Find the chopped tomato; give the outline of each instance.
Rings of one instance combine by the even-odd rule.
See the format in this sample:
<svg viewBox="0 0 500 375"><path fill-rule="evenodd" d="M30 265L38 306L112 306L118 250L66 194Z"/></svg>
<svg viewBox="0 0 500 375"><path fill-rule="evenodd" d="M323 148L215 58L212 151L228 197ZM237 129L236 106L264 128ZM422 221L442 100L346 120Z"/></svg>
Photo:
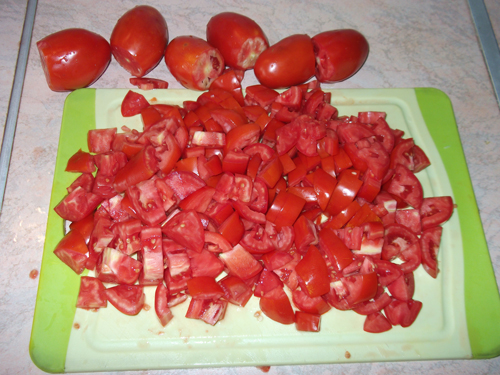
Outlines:
<svg viewBox="0 0 500 375"><path fill-rule="evenodd" d="M89 309L95 309L107 307L107 299L104 285L100 280L93 277L87 276L82 276L80 280L80 287L76 307L80 308Z"/></svg>
<svg viewBox="0 0 500 375"><path fill-rule="evenodd" d="M113 287L106 289L106 295L109 302L118 310L123 313L127 315L137 315L142 309L144 305L145 301L145 295L143 291L143 287L136 285L118 285Z"/></svg>
<svg viewBox="0 0 500 375"><path fill-rule="evenodd" d="M329 292L330 286L329 272L327 266L323 257L317 248L311 245L307 252L297 265L295 269L299 278L299 282L303 288L308 294L312 298L320 296Z"/></svg>
<svg viewBox="0 0 500 375"><path fill-rule="evenodd" d="M315 332L320 332L320 325L321 317L320 315L299 311L295 311L295 326L298 331Z"/></svg>
<svg viewBox="0 0 500 375"><path fill-rule="evenodd" d="M293 324L295 321L295 315L289 299L282 287L277 287L272 290L268 292L260 298L259 304L260 308L265 315L271 319L278 322L282 324Z"/></svg>
<svg viewBox="0 0 500 375"><path fill-rule="evenodd" d="M236 245L231 251L225 252L220 254L220 257L225 264L229 271L231 275L237 276L244 280L251 278L260 273L262 269L262 267L258 261L246 250L240 245Z"/></svg>

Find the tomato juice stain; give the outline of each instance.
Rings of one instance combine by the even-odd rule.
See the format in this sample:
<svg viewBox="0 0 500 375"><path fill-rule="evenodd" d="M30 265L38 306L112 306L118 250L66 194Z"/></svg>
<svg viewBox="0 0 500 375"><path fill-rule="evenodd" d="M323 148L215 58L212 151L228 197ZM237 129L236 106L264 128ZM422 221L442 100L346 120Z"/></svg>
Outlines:
<svg viewBox="0 0 500 375"><path fill-rule="evenodd" d="M30 271L29 276L32 279L36 279L38 277L39 273L39 271L35 269L34 269Z"/></svg>

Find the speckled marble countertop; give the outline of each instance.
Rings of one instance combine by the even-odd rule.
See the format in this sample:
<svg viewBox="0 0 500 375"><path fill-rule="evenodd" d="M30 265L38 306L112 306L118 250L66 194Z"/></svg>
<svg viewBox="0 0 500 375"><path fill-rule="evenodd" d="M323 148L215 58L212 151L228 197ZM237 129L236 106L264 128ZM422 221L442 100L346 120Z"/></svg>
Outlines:
<svg viewBox="0 0 500 375"><path fill-rule="evenodd" d="M244 2L240 0L192 1L151 1L145 2L160 10L167 21L171 40L174 36L189 34L204 37L206 24L212 15L227 10L243 13L257 21L265 31L271 44L291 34L306 33L312 36L321 31L339 28L356 28L368 37L370 45L370 56L361 71L348 81L324 88L434 87L446 92L452 101L496 276L500 280L500 113L491 85L466 0L393 0L309 1L289 0ZM51 92L45 81L35 45L36 41L51 33L70 27L87 28L109 38L115 22L125 11L141 3L134 0L83 0L61 1L39 0L4 204L0 219L0 239L2 258L0 271L0 374L36 374L43 373L31 361L28 348L38 280L29 278L30 271L40 267L63 105L67 94ZM315 373L330 374L500 374L500 357L489 360L467 360L272 367L269 374L298 374ZM0 8L0 123L4 125L26 7L23 1L1 0ZM128 84L129 75L113 60L107 71L93 87L98 88L132 87ZM132 372L129 374L260 374L260 369L238 368ZM500 35L500 2L488 0L486 4L498 39ZM166 79L172 88L180 88L162 62L150 76ZM243 82L245 86L258 83L250 71Z"/></svg>

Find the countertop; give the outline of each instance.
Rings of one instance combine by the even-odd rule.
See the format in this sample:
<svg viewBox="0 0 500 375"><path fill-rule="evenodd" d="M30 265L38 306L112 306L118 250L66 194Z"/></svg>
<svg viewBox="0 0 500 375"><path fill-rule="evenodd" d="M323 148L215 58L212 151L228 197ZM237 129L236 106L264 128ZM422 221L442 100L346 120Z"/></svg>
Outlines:
<svg viewBox="0 0 500 375"><path fill-rule="evenodd" d="M445 92L451 99L498 284L500 273L500 112L488 74L467 2L463 0L383 0L319 1L280 0L271 2L262 0L164 1L151 0L146 3L154 6L163 14L167 22L171 39L179 35L205 36L205 26L211 16L223 11L234 11L247 15L261 25L272 44L291 34L304 33L312 36L322 31L343 28L354 28L363 33L370 43L370 55L360 72L348 80L323 88L362 88L435 87ZM38 4L4 203L0 219L0 239L2 258L0 271L0 374L38 374L43 373L31 361L28 350L38 282L38 278L30 278L30 271L40 268L63 106L68 93L53 93L46 84L35 43L47 35L65 28L78 27L89 29L102 35L108 40L116 20L126 11L141 2L133 0L64 0L60 1L40 0ZM271 367L269 374L337 373L342 374L500 374L500 357L484 360L466 360ZM26 8L25 2L16 0L1 0L0 8L0 123L4 125ZM131 88L128 73L113 60L105 73L92 88ZM130 372L130 374L260 374L259 368L234 368ZM488 0L486 4L498 39L500 35L500 2ZM166 79L172 88L182 88L171 76L163 62L148 76ZM252 72L248 72L243 82L244 86L258 83Z"/></svg>

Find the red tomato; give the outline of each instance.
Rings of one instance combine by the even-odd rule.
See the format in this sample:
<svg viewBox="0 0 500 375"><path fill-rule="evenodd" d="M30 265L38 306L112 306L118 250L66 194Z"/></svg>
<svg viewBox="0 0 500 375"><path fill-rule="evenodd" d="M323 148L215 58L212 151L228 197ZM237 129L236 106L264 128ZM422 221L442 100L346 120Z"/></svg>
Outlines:
<svg viewBox="0 0 500 375"><path fill-rule="evenodd" d="M295 269L299 277L299 283L305 287L303 288L311 298L318 297L329 292L330 288L330 281L328 268L323 257L319 251L315 246L310 246L307 252L302 259L297 265Z"/></svg>
<svg viewBox="0 0 500 375"><path fill-rule="evenodd" d="M231 68L245 70L253 68L258 57L269 45L266 36L258 24L251 19L243 15L232 12L223 12L211 18L207 25L207 42L218 49L221 53L227 66Z"/></svg>
<svg viewBox="0 0 500 375"><path fill-rule="evenodd" d="M178 213L173 217L162 227L162 231L170 238L182 245L194 251L199 252L203 249L205 235L204 234L204 230L198 213L193 210L187 210Z"/></svg>
<svg viewBox="0 0 500 375"><path fill-rule="evenodd" d="M80 274L83 272L86 267L87 259L86 255L83 254L76 251L71 250L67 249L57 249L53 252L59 259L72 269L75 273Z"/></svg>
<svg viewBox="0 0 500 375"><path fill-rule="evenodd" d="M413 272L421 263L421 250L418 237L409 229L399 224L393 224L386 226L385 231L384 243L382 253L382 258L385 260L391 260L398 257L404 261L400 266L401 270L405 273Z"/></svg>
<svg viewBox="0 0 500 375"><path fill-rule="evenodd" d="M143 287L136 285L117 285L117 286L106 289L106 295L109 302L116 308L121 312L128 315L137 315L142 309L144 305L145 301L145 295L143 292Z"/></svg>
<svg viewBox="0 0 500 375"><path fill-rule="evenodd" d="M319 233L319 244L320 248L327 256L332 265L336 271L340 271L344 268L351 264L355 259L353 254L345 245L342 241L335 233L331 228L323 228Z"/></svg>
<svg viewBox="0 0 500 375"><path fill-rule="evenodd" d="M315 67L315 57L312 42L310 36L296 34L283 39L261 53L254 66L254 71L257 78L261 84L273 89L281 88L285 88L303 83L314 75Z"/></svg>
<svg viewBox="0 0 500 375"><path fill-rule="evenodd" d="M390 292L391 296L401 301L407 301L413 298L415 288L415 284L413 272L410 272L400 276L398 279L397 279L387 286L388 291Z"/></svg>
<svg viewBox="0 0 500 375"><path fill-rule="evenodd" d="M436 278L439 272L438 263L437 259L439 248L441 241L442 232L443 228L440 226L435 226L427 229L423 231L420 239L420 243L422 252L422 265L425 270L431 277Z"/></svg>
<svg viewBox="0 0 500 375"><path fill-rule="evenodd" d="M418 315L422 307L422 302L416 300L402 301L396 300L398 299L394 299L388 306L384 308L384 312L387 317L388 321L393 325L401 325L402 327L406 327L410 326L414 322Z"/></svg>
<svg viewBox="0 0 500 375"><path fill-rule="evenodd" d="M252 289L242 280L236 276L232 276L228 275L223 279L218 282L224 291L224 296L229 302L238 306L244 307L252 295Z"/></svg>
<svg viewBox="0 0 500 375"><path fill-rule="evenodd" d="M89 309L97 309L103 307L107 307L107 300L106 295L105 288L103 284L100 280L93 277L86 276L82 276L80 282L80 287L76 307L80 308Z"/></svg>
<svg viewBox="0 0 500 375"><path fill-rule="evenodd" d="M186 318L199 319L210 325L215 325L219 320L223 319L227 306L227 302L222 300L202 299L192 298L190 304L186 313Z"/></svg>
<svg viewBox="0 0 500 375"><path fill-rule="evenodd" d="M117 132L117 128L109 128L105 129L93 129L88 132L87 140L88 148L91 153L105 153L111 151L114 137L116 136Z"/></svg>
<svg viewBox="0 0 500 375"><path fill-rule="evenodd" d="M164 54L168 41L168 33L166 21L159 11L151 6L142 5L135 7L124 14L117 22L112 32L110 39L110 43L113 55L120 65L132 75L138 77L144 76L157 66Z"/></svg>
<svg viewBox="0 0 500 375"><path fill-rule="evenodd" d="M163 282L158 284L155 293L155 311L157 315L162 326L165 327L168 323L173 317L173 315L168 305L168 289Z"/></svg>
<svg viewBox="0 0 500 375"><path fill-rule="evenodd" d="M393 178L384 186L384 189L391 194L401 199L406 203L415 208L420 208L423 201L423 190L420 182L413 172L401 164L398 164L395 169Z"/></svg>
<svg viewBox="0 0 500 375"><path fill-rule="evenodd" d="M54 209L58 215L64 219L72 222L81 220L93 212L102 201L103 199L95 194L85 191L82 187L78 187L65 197Z"/></svg>
<svg viewBox="0 0 500 375"><path fill-rule="evenodd" d="M117 192L123 192L129 187L149 178L157 172L159 168L157 160L155 156L155 149L151 146L146 146L137 154L121 169L117 173L114 183L114 187Z"/></svg>
<svg viewBox="0 0 500 375"><path fill-rule="evenodd" d="M420 209L420 214L422 222L422 231L442 224L448 220L451 216L453 212L453 199L449 196L443 196L441 197L434 197L424 198L422 202Z"/></svg>
<svg viewBox="0 0 500 375"><path fill-rule="evenodd" d="M225 252L220 254L220 257L225 264L228 269L230 274L240 277L243 281L253 277L257 275L261 272L262 268L261 264L247 251L240 245L236 245L231 251Z"/></svg>
<svg viewBox="0 0 500 375"><path fill-rule="evenodd" d="M358 304L369 300L375 297L378 288L377 285L378 280L376 272L371 272L366 274L356 274L349 276L341 278L342 282L349 293L345 299L350 306L354 306Z"/></svg>
<svg viewBox="0 0 500 375"><path fill-rule="evenodd" d="M168 45L165 52L165 62L169 70L176 79L186 88L196 90L205 90L209 88L211 84L222 72L224 68L224 59L221 53L204 40L200 38L192 36L180 36L173 39Z"/></svg>
<svg viewBox="0 0 500 375"><path fill-rule="evenodd" d="M142 94L129 90L123 100L121 106L121 113L123 117L131 117L140 114L144 110L150 106L147 100Z"/></svg>
<svg viewBox="0 0 500 375"><path fill-rule="evenodd" d="M346 80L356 73L362 66L367 58L369 51L369 46L367 41L363 35L356 30L348 29L325 31L313 37L312 40L316 57L316 77L320 82L327 83L332 83Z"/></svg>
<svg viewBox="0 0 500 375"><path fill-rule="evenodd" d="M321 315L327 312L331 309L330 305L327 303L323 297L316 297L312 298L304 291L300 289L296 289L292 294L292 300L295 306L302 311L312 314L316 314Z"/></svg>
<svg viewBox="0 0 500 375"><path fill-rule="evenodd" d="M218 299L224 295L224 291L214 278L207 276L202 276L198 277L194 277L187 281L188 291L190 295L194 298L209 299Z"/></svg>
<svg viewBox="0 0 500 375"><path fill-rule="evenodd" d="M95 82L104 72L110 63L111 57L111 49L109 43L101 36L92 32L82 29L74 28L60 31L46 37L37 42L37 46L40 56L42 65L49 88L54 91L69 91L89 86Z"/></svg>
<svg viewBox="0 0 500 375"><path fill-rule="evenodd" d="M377 312L370 314L366 317L365 322L363 327L364 331L372 333L378 333L385 332L391 329L392 327L391 323L388 320L381 312Z"/></svg>
<svg viewBox="0 0 500 375"><path fill-rule="evenodd" d="M69 172L90 173L94 173L95 169L94 159L92 155L88 153L83 151L81 149L75 153L69 160L66 167L65 171Z"/></svg>
<svg viewBox="0 0 500 375"><path fill-rule="evenodd" d="M260 298L259 306L263 313L268 317L273 320L283 324L293 324L295 321L295 317L294 312L288 297L284 291L282 287L277 287L270 291Z"/></svg>
<svg viewBox="0 0 500 375"><path fill-rule="evenodd" d="M320 325L321 317L316 314L312 314L300 311L295 311L295 326L298 331L315 332L320 332Z"/></svg>

